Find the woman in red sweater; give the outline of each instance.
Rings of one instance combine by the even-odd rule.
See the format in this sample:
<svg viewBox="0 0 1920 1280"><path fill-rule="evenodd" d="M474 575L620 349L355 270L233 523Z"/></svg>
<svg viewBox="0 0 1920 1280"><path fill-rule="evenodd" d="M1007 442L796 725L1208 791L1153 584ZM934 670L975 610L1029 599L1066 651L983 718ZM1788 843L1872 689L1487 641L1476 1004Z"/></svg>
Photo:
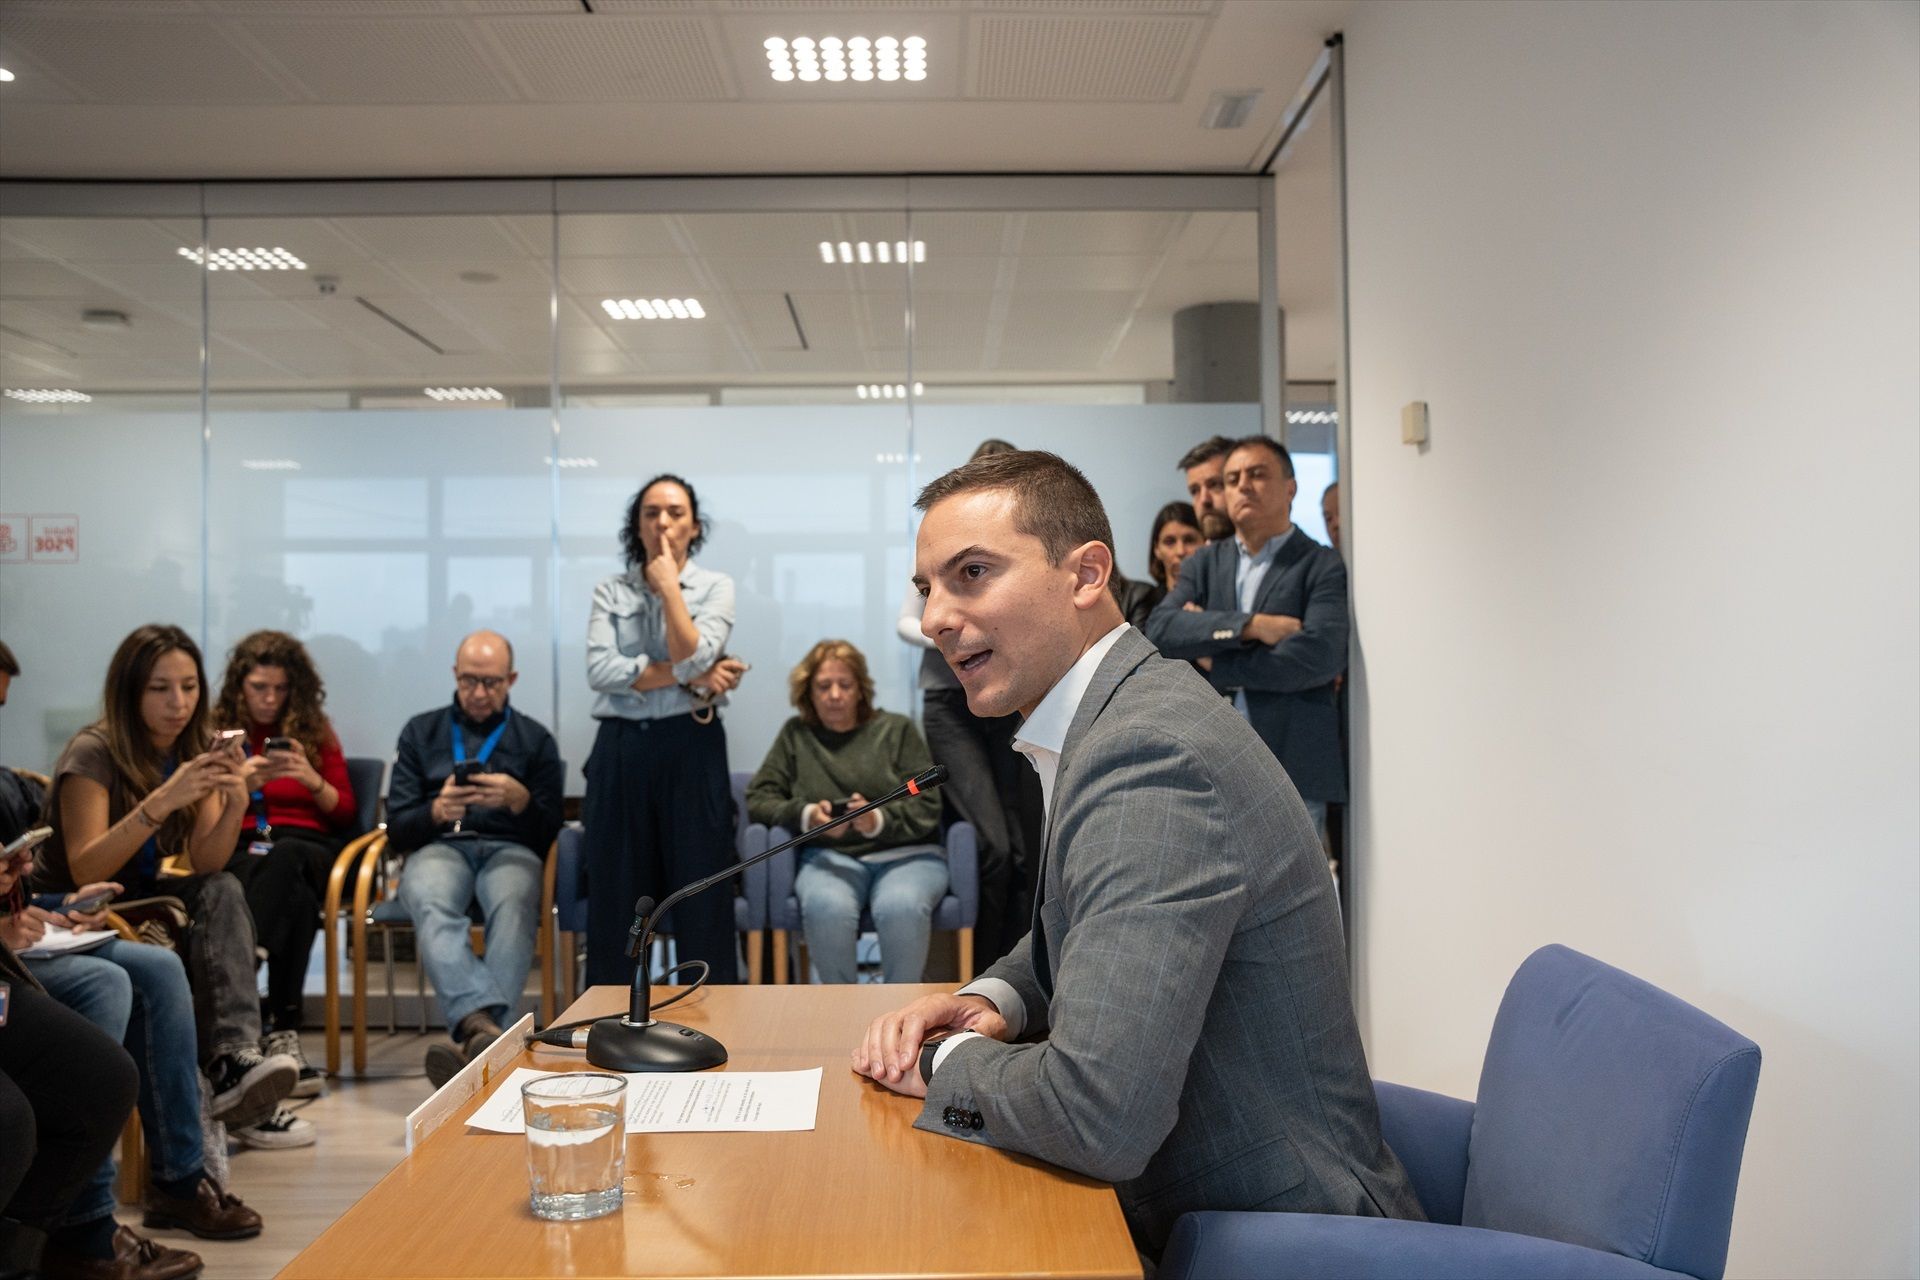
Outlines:
<svg viewBox="0 0 1920 1280"><path fill-rule="evenodd" d="M297 638L265 629L243 637L230 654L214 719L217 727L245 729L247 736L245 775L251 801L229 868L245 887L259 942L267 952L268 982L264 1052L292 1054L302 1067L295 1097L317 1096L324 1088L323 1076L304 1059L299 1042L304 981L330 869L353 830L357 809L341 746L324 712L325 687L309 655Z"/></svg>

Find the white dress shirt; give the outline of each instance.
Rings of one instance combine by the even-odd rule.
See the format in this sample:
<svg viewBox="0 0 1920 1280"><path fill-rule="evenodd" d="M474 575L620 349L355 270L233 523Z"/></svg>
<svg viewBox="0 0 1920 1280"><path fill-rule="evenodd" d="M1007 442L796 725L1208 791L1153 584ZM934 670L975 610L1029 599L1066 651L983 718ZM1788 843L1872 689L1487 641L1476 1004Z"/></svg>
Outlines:
<svg viewBox="0 0 1920 1280"><path fill-rule="evenodd" d="M1259 552L1251 552L1244 541L1237 537L1236 582L1237 602L1241 611L1250 614L1255 612L1254 606L1258 590L1280 549L1292 538L1296 527L1290 524L1285 532L1274 535L1266 540ZM1248 718L1250 713L1244 690L1235 690L1232 703L1243 718Z"/></svg>
<svg viewBox="0 0 1920 1280"><path fill-rule="evenodd" d="M1043 810L1050 821L1054 786L1064 742L1096 670L1129 624L1123 622L1094 642L1048 692L1022 724L1011 745L1027 757L1039 776L1043 790ZM958 994L980 995L994 1004L1006 1022L1010 1036L1017 1038L1027 1022L1024 1000L1013 986L998 978L986 977L964 986ZM932 1062L935 1073L955 1045L981 1033L965 1031L942 1042Z"/></svg>

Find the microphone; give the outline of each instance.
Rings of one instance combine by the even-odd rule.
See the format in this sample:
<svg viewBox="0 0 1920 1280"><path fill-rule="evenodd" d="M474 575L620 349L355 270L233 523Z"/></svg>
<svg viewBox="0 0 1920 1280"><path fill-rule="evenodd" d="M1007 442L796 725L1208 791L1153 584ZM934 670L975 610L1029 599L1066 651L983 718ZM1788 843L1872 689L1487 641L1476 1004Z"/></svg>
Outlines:
<svg viewBox="0 0 1920 1280"><path fill-rule="evenodd" d="M871 811L910 796L918 796L948 781L947 767L935 765L909 779L888 794L823 823L783 843L677 890L656 906L650 897L643 896L635 903L635 919L628 936L627 956L636 961L627 1014L598 1019L587 1028L567 1034L566 1043L575 1047L584 1046L589 1064L606 1070L622 1072L673 1072L701 1070L722 1065L729 1059L723 1044L695 1028L651 1018L651 979L648 960L655 925L679 902L733 877L739 871L854 820Z"/></svg>

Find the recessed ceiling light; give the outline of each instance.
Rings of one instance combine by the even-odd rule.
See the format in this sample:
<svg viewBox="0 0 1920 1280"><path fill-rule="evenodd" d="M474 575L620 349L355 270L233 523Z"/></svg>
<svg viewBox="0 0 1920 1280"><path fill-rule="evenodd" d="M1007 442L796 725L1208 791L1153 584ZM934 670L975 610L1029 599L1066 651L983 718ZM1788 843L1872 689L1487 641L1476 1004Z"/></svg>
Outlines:
<svg viewBox="0 0 1920 1280"><path fill-rule="evenodd" d="M927 42L923 36L908 36L904 40L887 34L876 38L856 35L843 39L832 34L815 39L809 36L769 37L763 43L772 80L785 84L797 80L810 83L822 80L839 84L848 80L864 83L875 79L921 81L927 77Z"/></svg>
<svg viewBox="0 0 1920 1280"><path fill-rule="evenodd" d="M5 397L32 404L77 403L91 402L92 397L85 393L70 389L60 389L43 388L39 389L4 389Z"/></svg>
<svg viewBox="0 0 1920 1280"><path fill-rule="evenodd" d="M1294 425L1326 425L1338 423L1338 412L1321 410L1289 410L1286 414L1287 423Z"/></svg>
<svg viewBox="0 0 1920 1280"><path fill-rule="evenodd" d="M575 469L582 468L596 468L600 465L596 458L585 456L562 456L557 459L558 467Z"/></svg>
<svg viewBox="0 0 1920 1280"><path fill-rule="evenodd" d="M847 264L858 263L907 264L909 251L908 242L902 240L887 242L838 242L822 241L819 245L822 262L830 264L836 262ZM924 241L916 240L911 243L912 262L919 263L926 262L926 246Z"/></svg>
<svg viewBox="0 0 1920 1280"><path fill-rule="evenodd" d="M0 67L0 83L9 82L15 79L14 73L4 67Z"/></svg>
<svg viewBox="0 0 1920 1280"><path fill-rule="evenodd" d="M1262 94L1260 90L1232 92L1217 92L1212 95L1200 121L1201 127L1209 129L1234 129L1242 127L1248 123Z"/></svg>
<svg viewBox="0 0 1920 1280"><path fill-rule="evenodd" d="M432 387L424 388L424 394L431 399L444 402L455 401L466 402L504 400L505 396L499 390L490 387Z"/></svg>
<svg viewBox="0 0 1920 1280"><path fill-rule="evenodd" d="M855 389L859 399L905 399L907 395L907 388L905 384L858 384ZM914 382L913 387L913 396L923 396L925 388L923 382Z"/></svg>
<svg viewBox="0 0 1920 1280"><path fill-rule="evenodd" d="M200 250L181 246L177 253L198 265L205 263L207 270L274 270L305 269L308 264L283 248L227 248L213 249L204 258Z"/></svg>
<svg viewBox="0 0 1920 1280"><path fill-rule="evenodd" d="M266 458L268 459L243 459L241 464L244 469L259 471L298 471L302 469L301 463L292 459Z"/></svg>
<svg viewBox="0 0 1920 1280"><path fill-rule="evenodd" d="M617 320L690 319L703 319L706 313L701 303L695 298L642 298L620 299L607 298L600 304L610 318Z"/></svg>

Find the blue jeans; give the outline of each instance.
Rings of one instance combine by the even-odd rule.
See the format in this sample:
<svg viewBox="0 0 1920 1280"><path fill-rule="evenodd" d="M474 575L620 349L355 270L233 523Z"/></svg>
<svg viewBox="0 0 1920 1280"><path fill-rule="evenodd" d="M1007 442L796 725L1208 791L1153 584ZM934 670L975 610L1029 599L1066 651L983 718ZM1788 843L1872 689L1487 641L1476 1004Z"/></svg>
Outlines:
<svg viewBox="0 0 1920 1280"><path fill-rule="evenodd" d="M856 947L863 907L870 910L880 942L884 982L920 982L924 968L931 930L931 916L950 884L946 862L938 846L927 845L911 855L874 863L819 846L803 847L794 889L802 911L804 933L814 967L824 983L857 983Z"/></svg>
<svg viewBox="0 0 1920 1280"><path fill-rule="evenodd" d="M202 1171L201 1099L193 1004L184 966L176 954L167 948L114 939L88 952L26 962L52 997L125 1045L138 1068L140 1113L154 1175L161 1180L185 1179ZM114 1162L108 1159L57 1226L92 1221L113 1211Z"/></svg>
<svg viewBox="0 0 1920 1280"><path fill-rule="evenodd" d="M414 923L422 965L432 985L450 1035L469 1014L484 1012L506 1027L519 1006L534 952L544 865L542 859L521 844L473 835L435 842L407 855L397 895ZM485 960L475 956L470 944L468 904L478 899L485 928Z"/></svg>

